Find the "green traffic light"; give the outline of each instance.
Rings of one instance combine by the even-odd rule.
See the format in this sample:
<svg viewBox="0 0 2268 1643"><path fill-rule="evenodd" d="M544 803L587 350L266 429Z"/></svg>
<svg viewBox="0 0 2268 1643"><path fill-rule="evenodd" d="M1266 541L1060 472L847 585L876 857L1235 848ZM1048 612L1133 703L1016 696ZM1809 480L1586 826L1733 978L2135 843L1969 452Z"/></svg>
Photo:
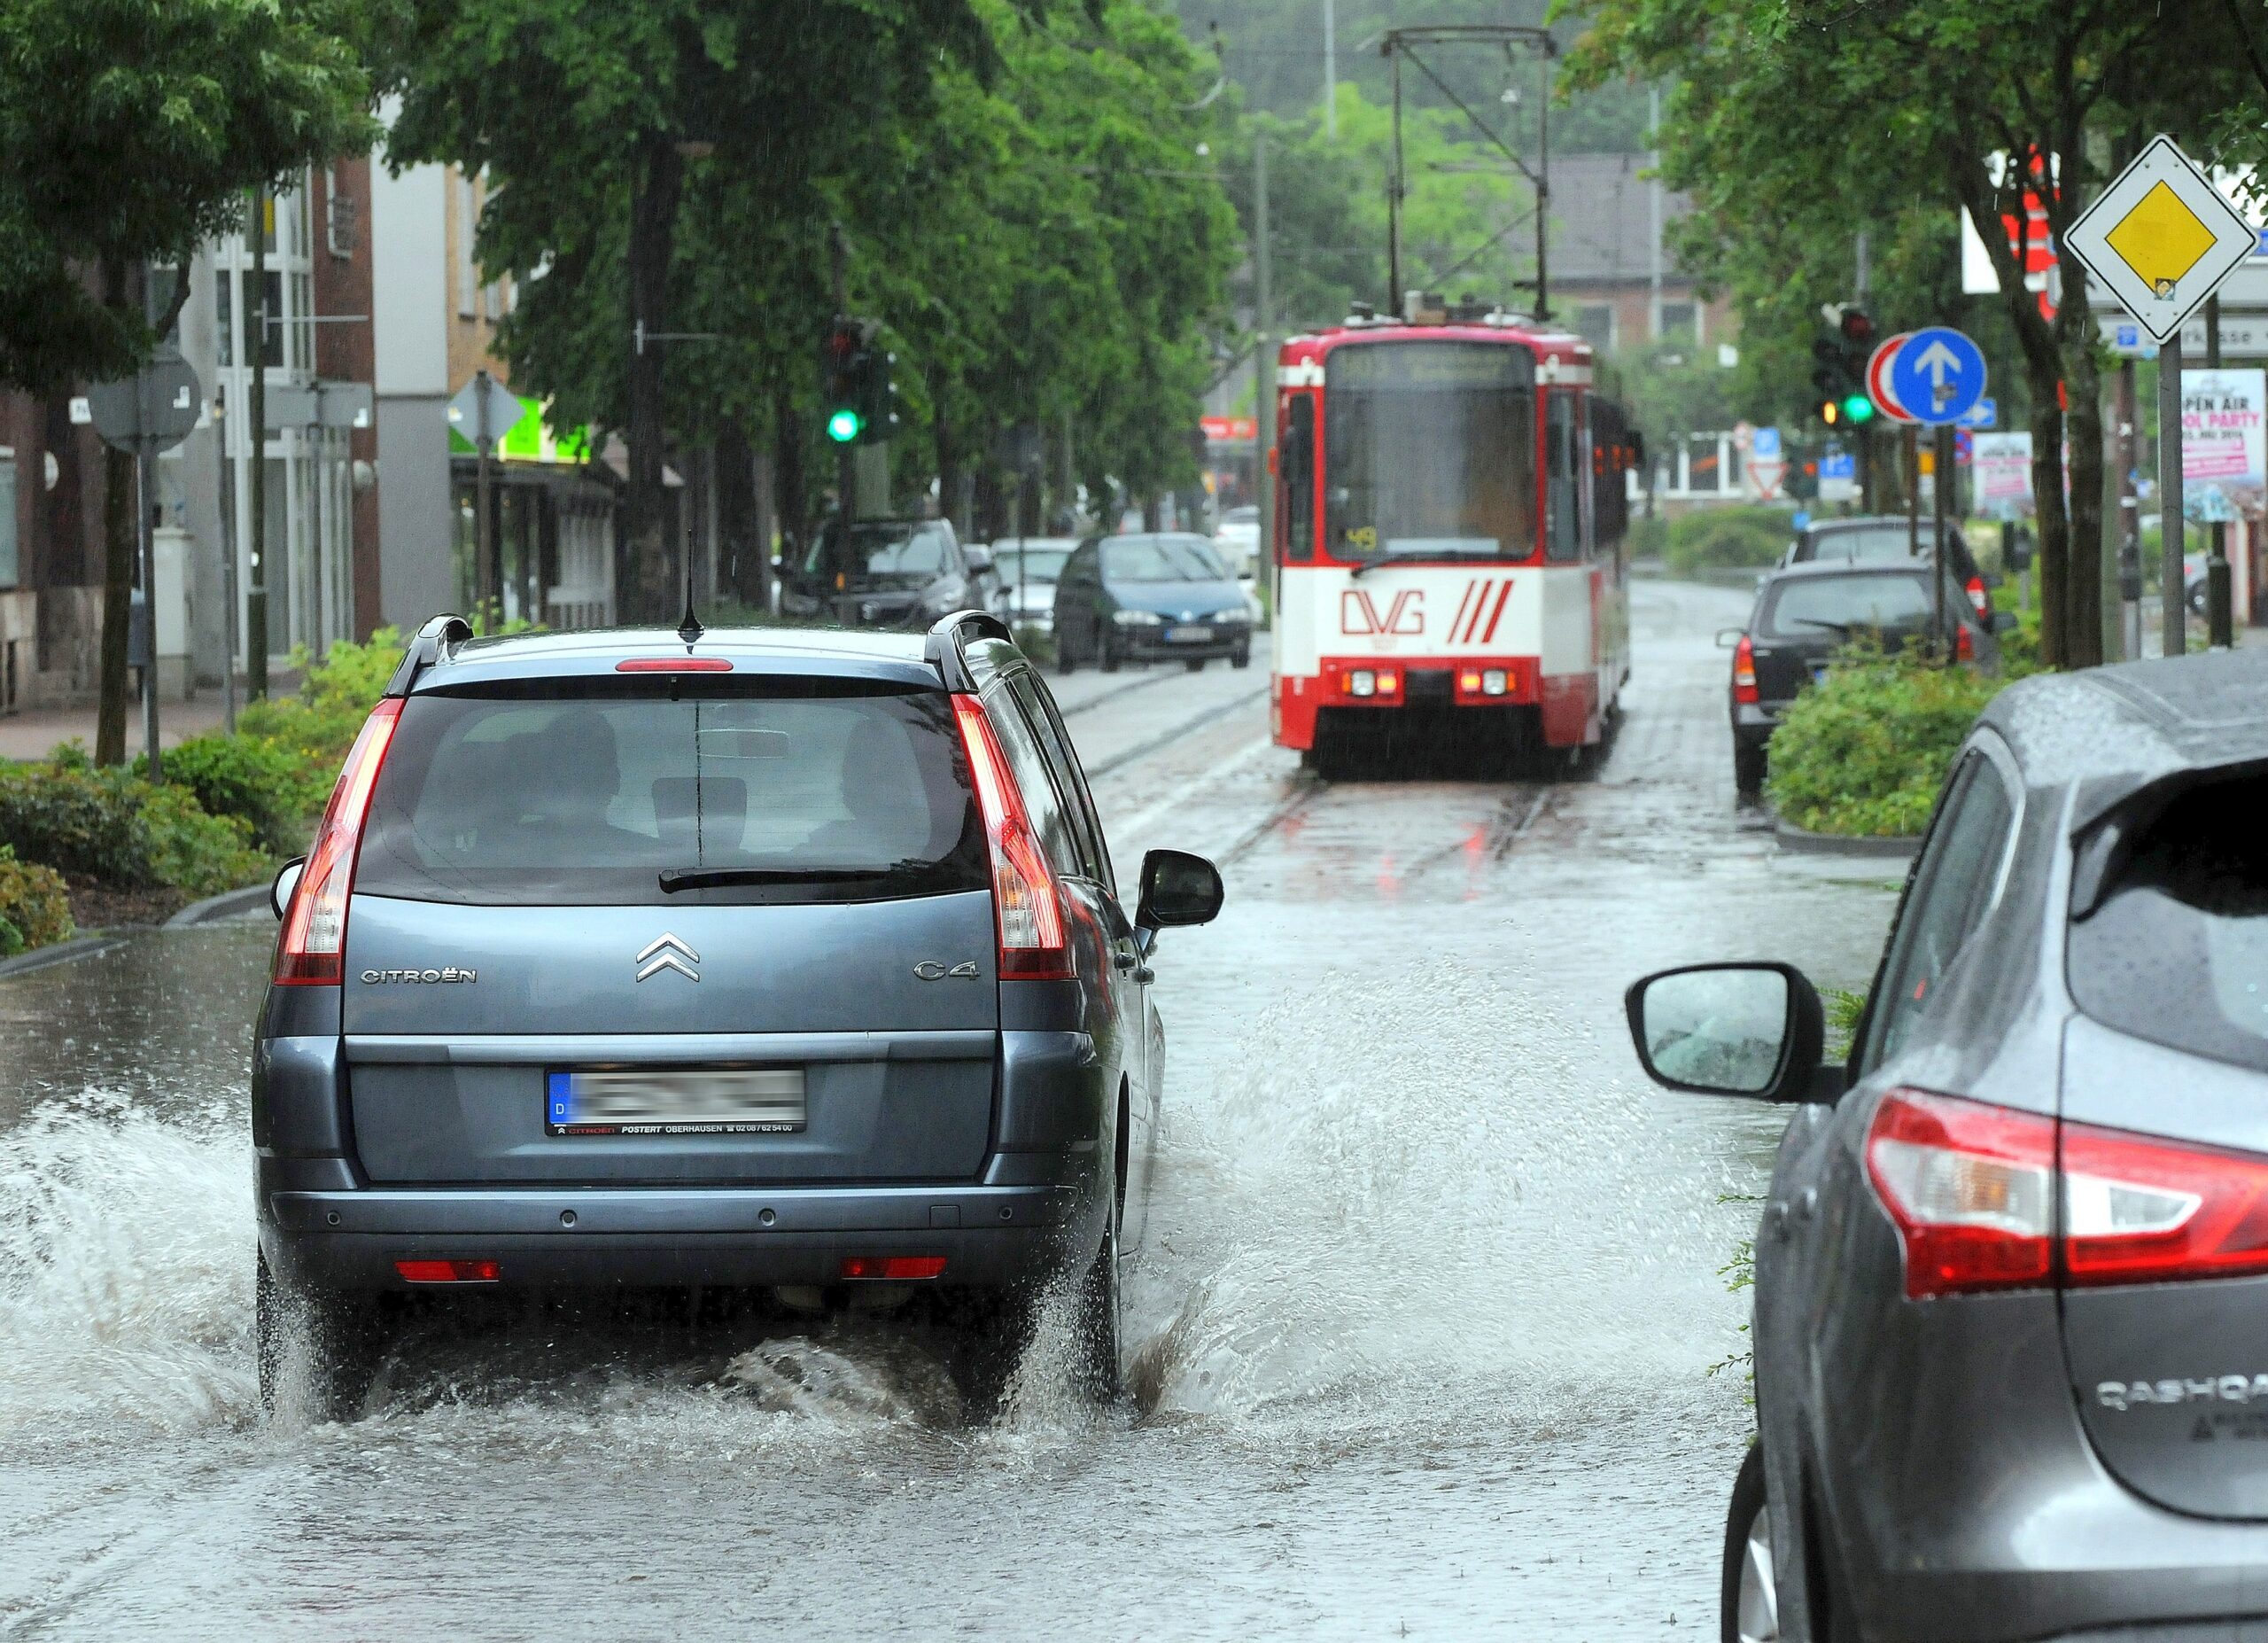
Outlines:
<svg viewBox="0 0 2268 1643"><path fill-rule="evenodd" d="M1876 412L1868 396L1863 393L1853 393L1845 397L1841 404L1845 420L1855 424L1863 424L1872 419Z"/></svg>
<svg viewBox="0 0 2268 1643"><path fill-rule="evenodd" d="M862 420L856 411L846 408L835 410L827 420L827 430L829 439L835 443L850 443L857 439L863 426Z"/></svg>

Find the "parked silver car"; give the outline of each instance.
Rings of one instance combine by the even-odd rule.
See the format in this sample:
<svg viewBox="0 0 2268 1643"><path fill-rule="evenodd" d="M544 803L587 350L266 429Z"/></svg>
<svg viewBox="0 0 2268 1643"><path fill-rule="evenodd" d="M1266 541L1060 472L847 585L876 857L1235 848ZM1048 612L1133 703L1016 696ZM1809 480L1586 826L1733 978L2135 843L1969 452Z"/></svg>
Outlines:
<svg viewBox="0 0 2268 1643"><path fill-rule="evenodd" d="M1784 963L1702 965L1653 975L1630 989L1627 1011L1642 1063L1670 1088L1793 1103L1754 1246L1756 1444L1740 1472L1727 1526L1723 1637L1928 1643L2125 1639L2180 1643L2268 1639L2268 652L2247 650L2022 681L2000 696L1969 736L1913 868L1847 1063L1821 1065L1822 1005L1803 973Z"/></svg>

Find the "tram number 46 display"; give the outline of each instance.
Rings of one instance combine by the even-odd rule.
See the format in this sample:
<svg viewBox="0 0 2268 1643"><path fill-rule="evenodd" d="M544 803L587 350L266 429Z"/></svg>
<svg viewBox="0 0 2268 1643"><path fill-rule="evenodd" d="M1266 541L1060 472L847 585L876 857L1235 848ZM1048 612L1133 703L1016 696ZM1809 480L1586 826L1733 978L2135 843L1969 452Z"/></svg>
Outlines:
<svg viewBox="0 0 2268 1643"><path fill-rule="evenodd" d="M1347 635L1418 635L1425 632L1423 589L1397 590L1383 616L1366 588L1342 590L1340 602L1341 632Z"/></svg>

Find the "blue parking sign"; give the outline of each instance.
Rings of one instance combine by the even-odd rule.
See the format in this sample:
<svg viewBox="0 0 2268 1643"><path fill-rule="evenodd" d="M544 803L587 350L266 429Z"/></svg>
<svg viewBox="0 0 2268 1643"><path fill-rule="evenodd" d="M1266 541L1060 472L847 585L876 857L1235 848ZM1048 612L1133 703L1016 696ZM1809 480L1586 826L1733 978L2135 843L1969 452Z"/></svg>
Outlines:
<svg viewBox="0 0 2268 1643"><path fill-rule="evenodd" d="M1775 426L1758 427L1753 431L1751 454L1752 457L1771 460L1781 458L1783 452L1781 432Z"/></svg>

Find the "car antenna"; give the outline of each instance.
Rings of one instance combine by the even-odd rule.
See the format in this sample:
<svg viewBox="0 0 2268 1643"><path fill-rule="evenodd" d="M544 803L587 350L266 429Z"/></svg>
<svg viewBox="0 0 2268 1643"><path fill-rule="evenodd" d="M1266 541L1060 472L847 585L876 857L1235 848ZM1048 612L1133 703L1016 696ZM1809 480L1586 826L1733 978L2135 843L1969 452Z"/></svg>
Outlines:
<svg viewBox="0 0 2268 1643"><path fill-rule="evenodd" d="M679 637L689 650L703 635L705 631L695 612L693 588L693 567L694 533L689 528L686 533L683 558L683 580L685 600L684 614L678 629Z"/></svg>

